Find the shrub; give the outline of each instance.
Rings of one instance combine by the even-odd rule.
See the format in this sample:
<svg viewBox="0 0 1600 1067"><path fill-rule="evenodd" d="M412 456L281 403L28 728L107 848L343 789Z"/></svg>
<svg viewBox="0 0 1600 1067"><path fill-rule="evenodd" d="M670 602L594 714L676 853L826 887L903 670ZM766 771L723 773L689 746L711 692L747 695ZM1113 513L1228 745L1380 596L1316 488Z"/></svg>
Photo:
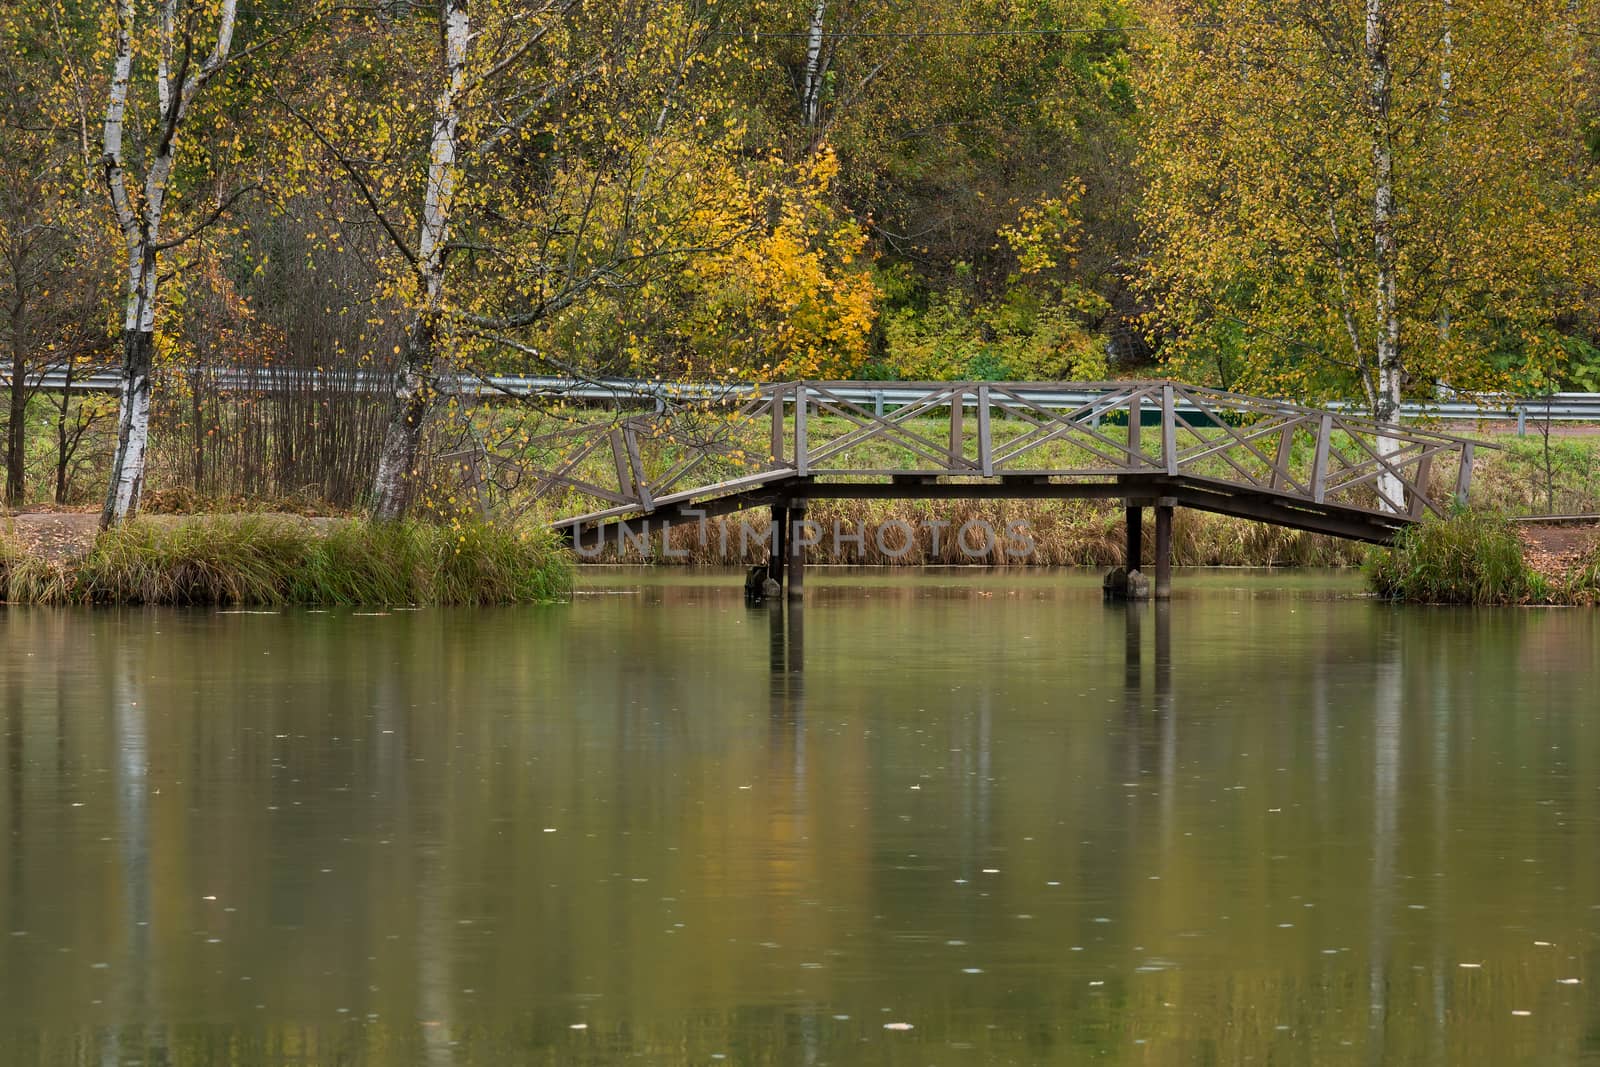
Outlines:
<svg viewBox="0 0 1600 1067"><path fill-rule="evenodd" d="M1392 599L1441 604L1506 604L1522 602L1533 592L1533 578L1523 558L1522 545L1510 520L1497 513L1460 509L1445 518L1431 517L1401 532L1392 549L1374 552L1369 559L1367 573L1370 585L1380 595Z"/></svg>

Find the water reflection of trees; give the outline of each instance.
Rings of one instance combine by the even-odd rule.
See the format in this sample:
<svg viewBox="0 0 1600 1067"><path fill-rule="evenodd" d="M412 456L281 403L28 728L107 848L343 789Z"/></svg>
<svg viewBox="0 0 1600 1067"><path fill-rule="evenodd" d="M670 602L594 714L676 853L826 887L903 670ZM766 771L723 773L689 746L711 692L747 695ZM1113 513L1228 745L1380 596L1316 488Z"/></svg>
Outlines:
<svg viewBox="0 0 1600 1067"><path fill-rule="evenodd" d="M91 1047L174 1061L613 1062L630 1052L668 1059L786 1060L807 1047L838 1057L882 1037L878 1006L915 1013L916 1041L975 1043L992 1057L1068 1063L1088 1048L1131 1056L1135 1036L1164 1061L1329 1054L1391 1060L1562 1059L1588 1010L1554 982L1581 964L1531 942L1576 942L1600 882L1583 830L1597 817L1596 723L1578 711L1595 667L1595 629L1581 615L1429 615L1349 603L1178 602L1136 614L995 588L992 597L891 595L810 604L803 619L707 594L655 611L621 597L568 613L419 613L378 617L7 614L3 918L0 973L9 977L0 1044L9 1060L88 1061ZM1506 1029L1512 1001L1535 1011L1530 1028Z"/></svg>

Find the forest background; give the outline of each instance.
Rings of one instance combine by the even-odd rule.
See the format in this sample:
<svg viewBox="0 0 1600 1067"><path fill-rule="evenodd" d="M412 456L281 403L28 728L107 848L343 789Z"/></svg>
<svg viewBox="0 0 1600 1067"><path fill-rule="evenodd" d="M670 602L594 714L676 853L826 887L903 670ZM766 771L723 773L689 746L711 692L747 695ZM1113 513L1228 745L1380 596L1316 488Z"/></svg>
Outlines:
<svg viewBox="0 0 1600 1067"><path fill-rule="evenodd" d="M510 457L569 412L508 401L488 420L440 397L439 376L515 374L761 381L802 378L1091 380L1154 374L1305 401L1351 397L1386 421L1402 398L1600 388L1600 298L1592 249L1600 232L1600 110L1594 14L1587 0L1208 0L436 0L336 4L310 0L3 0L0 24L0 375L12 385L3 415L7 503L103 501L107 524L133 513L145 492L305 500L387 516L455 506L454 456ZM37 390L44 372L81 376L106 368L123 375L117 396ZM231 373L276 372L273 390L240 389Z"/></svg>

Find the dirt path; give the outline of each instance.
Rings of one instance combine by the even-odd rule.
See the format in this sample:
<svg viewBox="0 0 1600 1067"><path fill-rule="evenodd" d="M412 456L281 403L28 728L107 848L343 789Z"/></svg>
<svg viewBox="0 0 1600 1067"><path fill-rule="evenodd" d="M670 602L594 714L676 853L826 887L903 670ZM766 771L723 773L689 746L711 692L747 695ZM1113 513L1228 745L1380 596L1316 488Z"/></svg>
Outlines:
<svg viewBox="0 0 1600 1067"><path fill-rule="evenodd" d="M72 559L86 555L92 547L97 529L99 516L98 512L46 511L16 513L10 517L11 527L18 541L31 552L53 561Z"/></svg>
<svg viewBox="0 0 1600 1067"><path fill-rule="evenodd" d="M8 523L16 538L26 549L46 559L59 561L83 558L92 549L98 527L99 511L77 511L49 510L19 512L0 520L0 524ZM278 512L247 513L249 514L307 523L323 529L342 520L328 517L310 517ZM176 515L151 515L151 519L158 522L176 522L188 516Z"/></svg>
<svg viewBox="0 0 1600 1067"><path fill-rule="evenodd" d="M1559 578L1571 572L1580 560L1600 545L1600 524L1576 525L1551 525L1526 523L1519 526L1518 533L1523 542L1525 559L1534 570L1548 577Z"/></svg>

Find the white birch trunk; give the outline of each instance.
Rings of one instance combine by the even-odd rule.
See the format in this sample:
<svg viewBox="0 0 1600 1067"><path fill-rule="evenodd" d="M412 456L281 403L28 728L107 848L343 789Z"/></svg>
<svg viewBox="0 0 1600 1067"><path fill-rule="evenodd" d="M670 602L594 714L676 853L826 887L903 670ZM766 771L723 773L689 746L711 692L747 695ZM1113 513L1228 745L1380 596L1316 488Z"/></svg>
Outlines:
<svg viewBox="0 0 1600 1067"><path fill-rule="evenodd" d="M158 259L165 202L174 167L178 133L195 96L228 62L238 0L221 0L216 41L210 56L180 84L173 84L172 60L179 30L175 0L166 0L158 16L156 141L142 188L142 205L136 206L130 194L124 156L124 120L132 76L135 9L133 0L118 0L116 45L102 133L101 165L113 211L124 239L126 258L122 360L117 437L108 489L100 520L102 529L123 521L137 511L142 490L149 433L151 373L159 282Z"/></svg>
<svg viewBox="0 0 1600 1067"><path fill-rule="evenodd" d="M1365 0L1365 49L1369 78L1369 104L1374 187L1373 212L1375 284L1375 315L1377 331L1375 419L1382 424L1394 424L1398 421L1404 372L1401 358L1395 223L1394 165L1391 139L1390 112L1392 76L1389 53L1389 28L1383 0ZM1379 509L1394 512L1405 508L1401 480L1386 471L1378 477ZM1377 441L1377 454L1386 459L1401 449L1399 440L1381 434Z"/></svg>
<svg viewBox="0 0 1600 1067"><path fill-rule="evenodd" d="M464 88L470 33L467 0L444 0L441 12L444 54L445 85L438 98L430 143L429 163L416 261L420 293L402 351L394 404L374 480L371 513L376 520L402 519L410 505L416 479L418 458L427 415L434 401L439 320L443 302L445 255L460 147L460 98Z"/></svg>
<svg viewBox="0 0 1600 1067"><path fill-rule="evenodd" d="M822 58L827 0L816 0L809 25L805 63L802 73L801 94L801 115L803 124L809 129L814 129L820 124L823 87L823 71Z"/></svg>

